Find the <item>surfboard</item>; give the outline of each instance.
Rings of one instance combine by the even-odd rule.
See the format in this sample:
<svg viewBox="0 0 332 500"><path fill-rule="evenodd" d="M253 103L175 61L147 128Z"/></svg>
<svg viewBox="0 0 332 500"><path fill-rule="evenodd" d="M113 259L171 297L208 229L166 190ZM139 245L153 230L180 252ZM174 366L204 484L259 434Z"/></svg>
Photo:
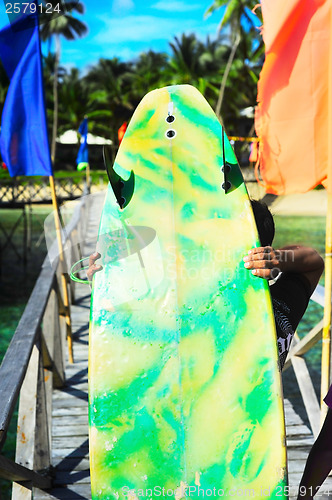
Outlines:
<svg viewBox="0 0 332 500"><path fill-rule="evenodd" d="M274 321L267 281L254 276L244 268L243 258L251 247L260 246L248 195L236 158L228 139L209 104L195 88L184 84L156 90L146 95L134 113L110 172L110 181L102 213L97 246L103 268L93 278L89 348L89 412L91 485L93 499L131 499L165 497L177 500L186 497L225 496L287 498L286 457L283 404Z"/></svg>

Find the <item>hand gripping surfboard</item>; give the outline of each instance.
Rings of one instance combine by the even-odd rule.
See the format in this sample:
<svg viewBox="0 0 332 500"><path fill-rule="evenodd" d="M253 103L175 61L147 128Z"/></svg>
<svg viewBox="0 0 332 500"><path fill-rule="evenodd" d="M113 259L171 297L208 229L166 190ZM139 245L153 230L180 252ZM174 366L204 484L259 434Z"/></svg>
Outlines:
<svg viewBox="0 0 332 500"><path fill-rule="evenodd" d="M144 98L133 115L113 166L109 167L110 182L101 218L97 248L101 255L103 270L94 276L92 294L89 359L89 408L92 499L127 499L224 497L228 496L286 498L286 459L283 405L273 313L266 281L254 276L244 268L242 259L249 249L260 244L247 192L233 151L213 111L199 92L193 87L185 85L154 90Z"/></svg>

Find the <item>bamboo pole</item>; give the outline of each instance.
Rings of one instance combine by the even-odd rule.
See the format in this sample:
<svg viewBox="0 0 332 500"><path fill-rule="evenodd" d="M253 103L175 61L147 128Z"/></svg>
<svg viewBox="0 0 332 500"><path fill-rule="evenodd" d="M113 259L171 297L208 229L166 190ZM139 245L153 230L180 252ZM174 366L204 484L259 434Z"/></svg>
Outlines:
<svg viewBox="0 0 332 500"><path fill-rule="evenodd" d="M63 292L63 300L65 308L66 333L68 345L68 355L69 363L73 363L72 331L71 326L70 306L68 290L68 284L66 276L66 266L64 258L62 239L61 232L61 227L58 204L56 196L54 178L53 176L50 176L49 179L51 191L53 208L54 208L54 215L56 232L59 251L59 257L61 273L61 284Z"/></svg>
<svg viewBox="0 0 332 500"><path fill-rule="evenodd" d="M330 382L330 367L331 345L331 306L332 284L332 59L332 4L330 10L330 30L329 53L328 97L328 153L327 176L327 190L328 200L326 220L326 233L325 256L325 296L322 341L321 388L321 424L324 420L327 412L327 406L323 404L323 400L329 388Z"/></svg>
<svg viewBox="0 0 332 500"><path fill-rule="evenodd" d="M89 163L87 163L86 170L86 183L89 191L90 193L91 182L90 171L90 167Z"/></svg>

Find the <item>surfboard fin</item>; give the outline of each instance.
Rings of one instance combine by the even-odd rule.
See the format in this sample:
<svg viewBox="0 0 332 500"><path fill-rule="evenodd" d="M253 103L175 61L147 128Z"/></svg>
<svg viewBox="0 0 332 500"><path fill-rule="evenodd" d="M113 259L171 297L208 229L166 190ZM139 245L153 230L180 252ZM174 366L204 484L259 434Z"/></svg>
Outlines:
<svg viewBox="0 0 332 500"><path fill-rule="evenodd" d="M110 159L108 148L104 145L103 151L104 163L108 178L112 188L117 201L121 209L125 208L129 203L132 197L134 192L135 180L134 172L132 170L128 180L122 179L114 170L113 165Z"/></svg>
<svg viewBox="0 0 332 500"><path fill-rule="evenodd" d="M230 164L226 161L225 154L224 136L225 132L223 126L222 128L222 144L223 160L223 164L222 171L224 175L224 181L222 185L223 190L224 189L226 195L229 190L233 186L228 178L228 175L231 169L231 164Z"/></svg>

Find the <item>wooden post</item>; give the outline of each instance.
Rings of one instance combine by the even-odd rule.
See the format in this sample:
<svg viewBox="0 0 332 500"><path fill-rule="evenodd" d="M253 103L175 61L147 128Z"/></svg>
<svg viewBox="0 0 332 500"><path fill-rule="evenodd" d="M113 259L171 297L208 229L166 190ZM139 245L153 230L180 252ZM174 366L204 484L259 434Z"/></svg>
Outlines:
<svg viewBox="0 0 332 500"><path fill-rule="evenodd" d="M323 399L328 391L330 383L330 366L331 344L331 300L332 278L332 189L328 194L328 206L326 220L326 245L325 268L325 293L324 320L322 338L322 347L321 388L321 420L323 421L327 412L327 406L323 403Z"/></svg>
<svg viewBox="0 0 332 500"><path fill-rule="evenodd" d="M328 153L327 176L327 186L328 202L326 220L326 234L325 257L325 293L324 316L324 323L322 337L323 341L322 348L321 386L321 422L324 421L327 410L327 406L323 403L323 399L328 391L330 383L330 368L331 346L331 303L332 281L332 59L332 6L330 6L330 23L329 58L328 93L328 104L327 108L328 116Z"/></svg>
<svg viewBox="0 0 332 500"><path fill-rule="evenodd" d="M47 304L44 315L42 328L43 334L42 336L44 341L42 344L43 351L44 365L46 368L50 368L53 372L53 385L56 387L60 387L64 385L65 380L65 376L63 358L63 349L61 335L58 299L55 288L52 288Z"/></svg>
<svg viewBox="0 0 332 500"><path fill-rule="evenodd" d="M21 388L21 394L19 406L17 430L16 455L15 462L32 470L34 469L35 434L36 422L37 392L37 383L39 363L39 350L35 344L32 352L24 381ZM14 482L12 490L12 500L28 500L32 499L32 486L30 482L24 485Z"/></svg>
<svg viewBox="0 0 332 500"><path fill-rule="evenodd" d="M59 261L61 268L61 283L63 295L63 300L65 308L65 315L67 335L68 348L69 356L68 354L69 363L73 363L73 356L72 337L71 324L70 309L68 289L68 280L66 276L66 267L64 257L62 241L60 220L59 211L55 190L54 177L49 176L52 198L52 202L54 209L55 225L57 237L59 252Z"/></svg>

